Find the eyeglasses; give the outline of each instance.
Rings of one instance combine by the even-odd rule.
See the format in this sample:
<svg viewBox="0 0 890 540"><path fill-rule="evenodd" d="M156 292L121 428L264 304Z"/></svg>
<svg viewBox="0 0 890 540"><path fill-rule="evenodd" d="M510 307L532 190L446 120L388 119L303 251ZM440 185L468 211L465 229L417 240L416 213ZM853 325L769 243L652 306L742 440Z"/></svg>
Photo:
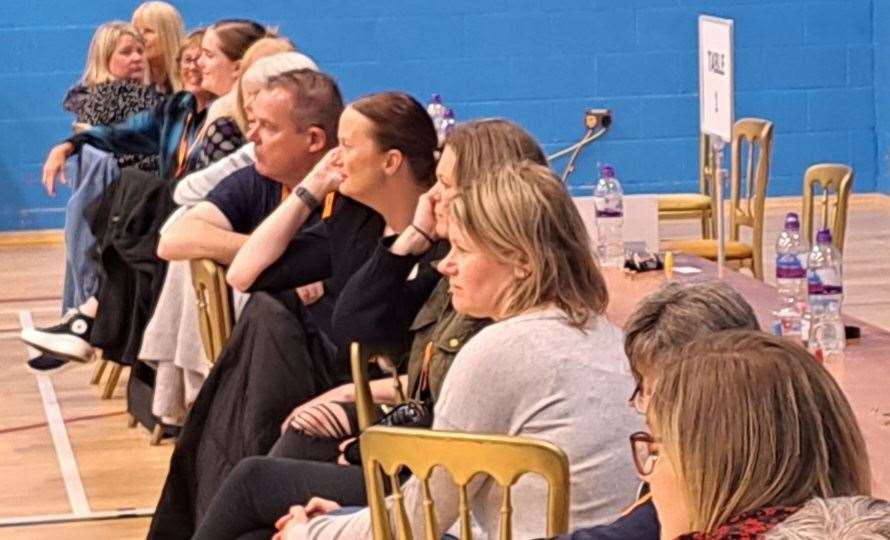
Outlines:
<svg viewBox="0 0 890 540"><path fill-rule="evenodd" d="M179 60L179 65L184 66L191 64L197 65L200 55L191 56L182 56Z"/></svg>
<svg viewBox="0 0 890 540"><path fill-rule="evenodd" d="M645 432L637 432L630 435L630 443L635 466L638 472L642 476L647 476L651 474L658 459L659 452L651 447L660 440Z"/></svg>
<svg viewBox="0 0 890 540"><path fill-rule="evenodd" d="M628 401L629 405L635 409L640 415L645 415L648 407L649 398L643 392L642 383L638 383L635 388Z"/></svg>

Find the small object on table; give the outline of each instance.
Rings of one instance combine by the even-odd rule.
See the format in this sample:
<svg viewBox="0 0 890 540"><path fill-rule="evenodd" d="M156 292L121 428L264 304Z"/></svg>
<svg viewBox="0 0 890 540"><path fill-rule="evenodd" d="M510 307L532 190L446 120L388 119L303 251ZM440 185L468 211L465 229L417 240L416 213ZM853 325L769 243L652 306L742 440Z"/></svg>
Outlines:
<svg viewBox="0 0 890 540"><path fill-rule="evenodd" d="M664 269L665 277L669 280L673 278L674 265L674 253L671 251L665 251L663 258L663 265Z"/></svg>
<svg viewBox="0 0 890 540"><path fill-rule="evenodd" d="M624 268L636 272L643 272L662 269L662 261L657 254L649 251L644 247L633 246L625 250L624 261Z"/></svg>
<svg viewBox="0 0 890 540"><path fill-rule="evenodd" d="M861 331L860 327L851 325L845 325L845 340L858 339L861 337Z"/></svg>

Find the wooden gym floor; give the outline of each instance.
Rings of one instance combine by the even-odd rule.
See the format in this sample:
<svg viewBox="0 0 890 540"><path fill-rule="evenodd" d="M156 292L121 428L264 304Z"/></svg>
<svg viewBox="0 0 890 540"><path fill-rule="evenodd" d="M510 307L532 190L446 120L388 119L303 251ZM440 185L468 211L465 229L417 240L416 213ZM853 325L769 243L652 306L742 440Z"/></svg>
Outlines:
<svg viewBox="0 0 890 540"><path fill-rule="evenodd" d="M126 517L127 512L151 511L159 495L172 448L169 439L156 447L149 446L150 435L143 427L128 429L124 395L126 370L111 399L100 399L101 388L88 384L94 366L79 366L51 377L37 377L23 368L29 352L17 338L23 313L32 315L35 326L49 325L58 319L64 255L60 245L21 245L0 235L0 395L6 405L0 412L0 539L121 539L146 537L149 517ZM850 212L845 255L846 312L890 330L890 196L855 196ZM772 245L786 211L795 209L789 200L770 201L765 238L765 271L771 282L774 252ZM698 235L696 223L686 222L662 222L662 238ZM77 517L80 521L59 521ZM107 518L122 513L123 518Z"/></svg>

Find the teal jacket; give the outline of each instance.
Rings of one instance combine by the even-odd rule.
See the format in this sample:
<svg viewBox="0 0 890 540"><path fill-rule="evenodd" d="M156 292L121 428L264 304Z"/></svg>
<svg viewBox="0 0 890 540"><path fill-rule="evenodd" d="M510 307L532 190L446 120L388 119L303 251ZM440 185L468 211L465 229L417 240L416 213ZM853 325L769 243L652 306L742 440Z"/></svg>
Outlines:
<svg viewBox="0 0 890 540"><path fill-rule="evenodd" d="M189 151L185 160L193 159L196 154L193 143L206 114L206 109L200 112L196 111L196 100L191 93L180 91L166 98L157 107L134 115L127 120L110 126L96 126L66 139L79 149L84 144L115 154L157 154L159 158L159 175L165 179L173 179L179 176L180 166L179 150L184 138Z"/></svg>

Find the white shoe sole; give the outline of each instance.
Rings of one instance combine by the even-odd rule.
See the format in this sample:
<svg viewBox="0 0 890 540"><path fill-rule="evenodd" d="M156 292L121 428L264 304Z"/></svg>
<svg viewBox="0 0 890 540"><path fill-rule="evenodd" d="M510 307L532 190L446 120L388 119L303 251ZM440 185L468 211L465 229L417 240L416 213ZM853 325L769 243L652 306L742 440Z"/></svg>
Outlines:
<svg viewBox="0 0 890 540"><path fill-rule="evenodd" d="M31 328L21 330L20 339L35 349L62 359L83 363L87 363L93 360L94 351L91 345L80 337L62 334L52 334Z"/></svg>
<svg viewBox="0 0 890 540"><path fill-rule="evenodd" d="M33 368L26 363L25 366L28 371L36 375L52 375L66 371L80 364L70 361L62 365L57 368L50 370L41 370Z"/></svg>

